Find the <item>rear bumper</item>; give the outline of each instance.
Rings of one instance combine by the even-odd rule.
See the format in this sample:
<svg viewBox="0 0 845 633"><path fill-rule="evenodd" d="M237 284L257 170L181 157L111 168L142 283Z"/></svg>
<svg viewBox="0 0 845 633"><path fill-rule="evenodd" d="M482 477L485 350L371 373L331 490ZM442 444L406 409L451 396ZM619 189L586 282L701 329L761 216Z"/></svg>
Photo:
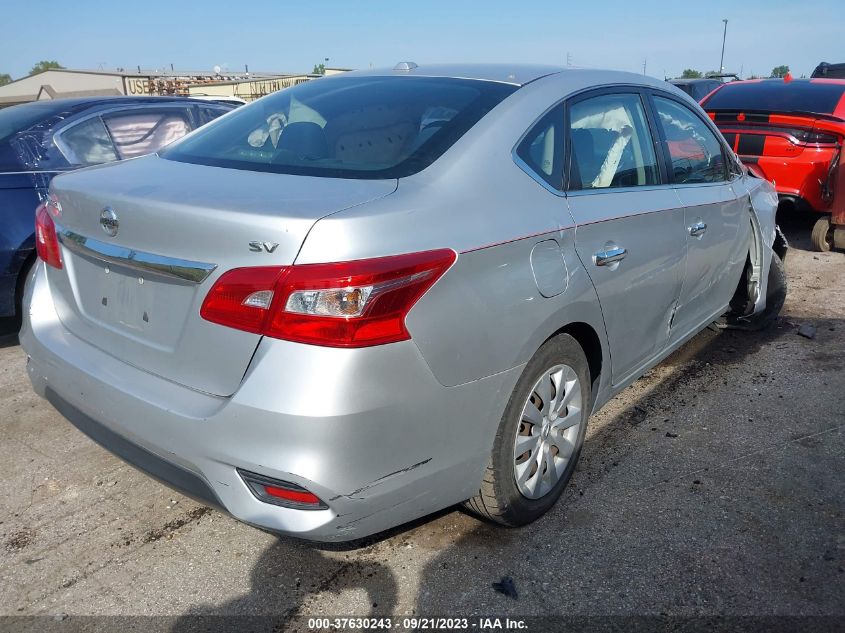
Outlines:
<svg viewBox="0 0 845 633"><path fill-rule="evenodd" d="M30 306L19 338L28 356L27 368L34 388L81 430L122 458L202 502L222 508L238 519L271 530L316 540L337 541L363 537L460 502L477 492L501 412L522 367L458 387L446 388L436 381L412 341L358 350L328 349L268 339L261 342L239 390L231 397L223 398L197 392L136 368L75 337L57 318L43 266L39 264L24 303ZM300 485L327 502L328 510L301 510L268 505L255 497L237 472L238 468Z"/></svg>

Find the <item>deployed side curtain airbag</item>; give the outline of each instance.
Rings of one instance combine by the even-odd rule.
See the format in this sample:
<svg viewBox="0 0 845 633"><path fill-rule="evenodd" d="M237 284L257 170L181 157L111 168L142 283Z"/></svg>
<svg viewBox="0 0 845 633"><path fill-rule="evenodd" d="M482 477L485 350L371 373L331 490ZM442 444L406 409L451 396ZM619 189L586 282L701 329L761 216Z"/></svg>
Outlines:
<svg viewBox="0 0 845 633"><path fill-rule="evenodd" d="M148 114L134 114L108 118L105 122L117 150L119 159L126 159L153 153L190 132L190 127L183 117L175 113L152 113Z"/></svg>

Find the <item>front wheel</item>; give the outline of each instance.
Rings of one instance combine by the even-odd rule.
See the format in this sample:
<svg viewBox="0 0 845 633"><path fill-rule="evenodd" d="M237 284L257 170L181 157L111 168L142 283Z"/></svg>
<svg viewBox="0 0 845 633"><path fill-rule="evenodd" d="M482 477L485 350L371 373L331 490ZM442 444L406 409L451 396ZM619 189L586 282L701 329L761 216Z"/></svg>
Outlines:
<svg viewBox="0 0 845 633"><path fill-rule="evenodd" d="M584 440L591 401L590 378L586 356L577 341L566 333L546 342L528 363L510 398L499 426L481 489L465 506L480 517L508 526L520 526L534 521L550 509L558 499L572 475Z"/></svg>
<svg viewBox="0 0 845 633"><path fill-rule="evenodd" d="M753 331L762 330L771 325L777 318L784 304L787 292L787 282L784 264L777 253L772 252L769 273L767 280L766 306L762 313L746 316L728 316L724 321L723 327Z"/></svg>

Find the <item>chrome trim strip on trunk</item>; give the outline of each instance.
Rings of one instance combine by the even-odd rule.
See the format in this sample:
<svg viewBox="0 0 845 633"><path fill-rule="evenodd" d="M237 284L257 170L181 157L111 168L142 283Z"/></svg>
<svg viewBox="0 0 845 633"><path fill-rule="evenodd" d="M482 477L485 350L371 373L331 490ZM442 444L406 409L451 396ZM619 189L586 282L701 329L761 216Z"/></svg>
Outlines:
<svg viewBox="0 0 845 633"><path fill-rule="evenodd" d="M141 251L99 241L56 226L59 242L69 250L83 256L146 273L156 274L165 277L200 284L216 269L218 265L169 257Z"/></svg>

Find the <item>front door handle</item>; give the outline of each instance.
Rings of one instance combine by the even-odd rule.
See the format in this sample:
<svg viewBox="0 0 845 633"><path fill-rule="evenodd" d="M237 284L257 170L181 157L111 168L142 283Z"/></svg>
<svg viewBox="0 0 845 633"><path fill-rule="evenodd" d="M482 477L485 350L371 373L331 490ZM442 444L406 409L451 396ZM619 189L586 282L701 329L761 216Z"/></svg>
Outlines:
<svg viewBox="0 0 845 633"><path fill-rule="evenodd" d="M699 221L689 226L689 232L690 236L696 237L700 237L707 231L707 225L703 222Z"/></svg>
<svg viewBox="0 0 845 633"><path fill-rule="evenodd" d="M624 259L627 255L627 249L620 247L615 247L595 253L595 264L598 266L608 266Z"/></svg>

